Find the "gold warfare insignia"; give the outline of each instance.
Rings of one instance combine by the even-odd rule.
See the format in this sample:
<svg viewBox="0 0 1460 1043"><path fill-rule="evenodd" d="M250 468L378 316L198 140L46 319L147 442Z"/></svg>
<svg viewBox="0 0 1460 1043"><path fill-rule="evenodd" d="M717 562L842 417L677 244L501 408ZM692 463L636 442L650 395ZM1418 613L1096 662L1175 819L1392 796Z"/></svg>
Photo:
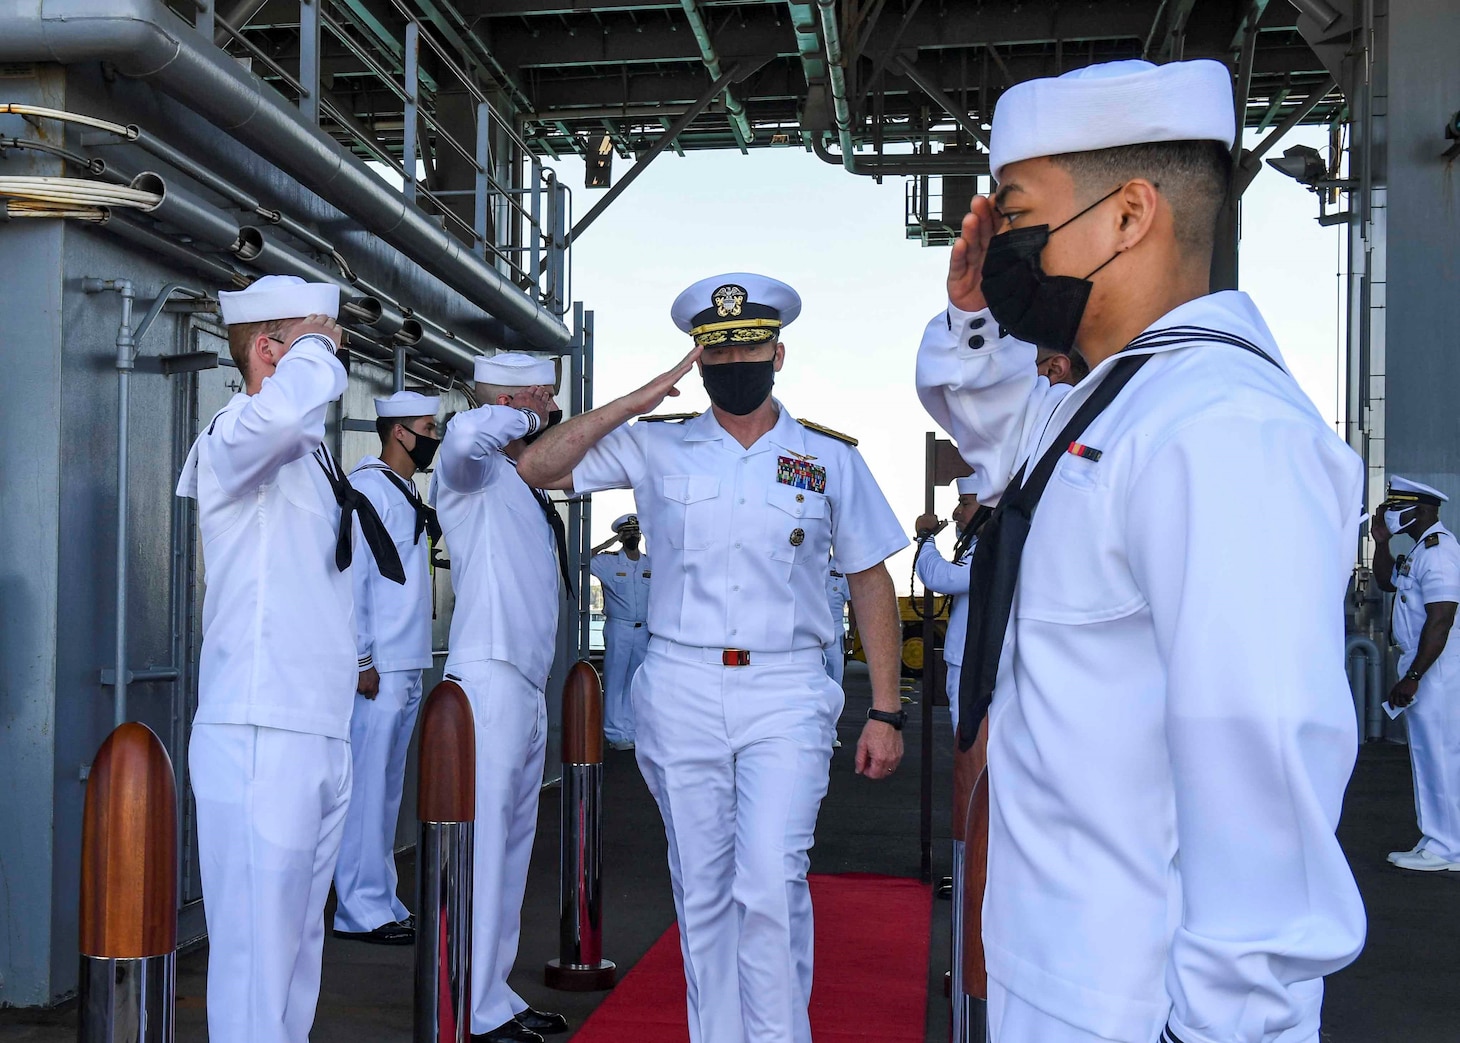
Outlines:
<svg viewBox="0 0 1460 1043"><path fill-rule="evenodd" d="M748 298L748 293L743 287L733 284L727 284L716 289L712 295L712 302L721 318L737 317L741 315L745 304Z"/></svg>
<svg viewBox="0 0 1460 1043"><path fill-rule="evenodd" d="M1440 542L1440 538L1439 533L1433 533L1427 536L1426 536L1423 542L1425 547L1430 548L1437 547Z"/></svg>
<svg viewBox="0 0 1460 1043"><path fill-rule="evenodd" d="M804 542L805 536L804 530L800 528L796 528L791 533L789 539L790 544L794 547L799 547Z"/></svg>

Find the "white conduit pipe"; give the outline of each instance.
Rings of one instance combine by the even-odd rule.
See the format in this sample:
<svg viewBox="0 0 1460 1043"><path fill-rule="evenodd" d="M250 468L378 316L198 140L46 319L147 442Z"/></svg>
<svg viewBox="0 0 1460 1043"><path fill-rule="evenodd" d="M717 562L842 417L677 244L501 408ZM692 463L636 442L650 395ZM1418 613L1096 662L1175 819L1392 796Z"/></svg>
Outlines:
<svg viewBox="0 0 1460 1043"><path fill-rule="evenodd" d="M16 103L0 103L0 114L11 114L52 119L100 129L129 138L135 138L135 132L126 126L87 116L73 113L68 111Z"/></svg>
<svg viewBox="0 0 1460 1043"><path fill-rule="evenodd" d="M154 209L162 202L162 194L102 182L66 177L0 176L0 197L12 198L30 204L51 204L65 208L107 206L123 207L147 211Z"/></svg>

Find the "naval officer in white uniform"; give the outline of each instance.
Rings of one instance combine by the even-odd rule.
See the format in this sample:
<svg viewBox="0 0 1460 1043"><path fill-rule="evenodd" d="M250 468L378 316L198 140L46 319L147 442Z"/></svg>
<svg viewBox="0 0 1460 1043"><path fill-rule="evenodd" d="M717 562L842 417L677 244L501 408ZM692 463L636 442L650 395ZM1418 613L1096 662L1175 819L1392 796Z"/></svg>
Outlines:
<svg viewBox="0 0 1460 1043"><path fill-rule="evenodd" d="M1420 840L1413 850L1389 853L1388 860L1401 868L1422 871L1460 871L1460 641L1455 638L1456 612L1460 599L1460 544L1439 519L1439 508L1449 498L1431 486L1394 475L1370 529L1375 541L1374 574L1383 589L1394 593L1392 637L1401 649L1400 678L1387 701L1396 708L1408 708L1406 717ZM1398 563L1389 547L1391 537L1404 533L1417 541L1408 556Z"/></svg>
<svg viewBox="0 0 1460 1043"><path fill-rule="evenodd" d="M355 493L324 444L327 407L344 392L348 377L337 357L339 287L268 275L242 291L218 294L232 357L245 386L197 437L183 469L176 492L196 499L206 575L198 705L189 745L189 769L197 810L199 853L210 946L207 1000L210 1039L215 1043L307 1043L319 995L324 912L351 790L350 719L357 674L351 573L353 514L369 525L381 569L403 580L400 564L368 502Z"/></svg>
<svg viewBox="0 0 1460 1043"><path fill-rule="evenodd" d="M1228 192L1236 125L1229 69L1210 60L1153 65L1127 60L1015 85L999 99L990 134L996 197L975 200L950 257L946 306L928 323L916 365L919 396L973 468L979 501L998 504L973 556L969 636L961 672L960 743L971 744L988 700L991 810L983 917L991 1037L998 1043L1317 1043L1324 976L1348 964L1363 945L1363 905L1334 832L1356 751L1354 711L1343 670L1344 604L1362 493L1362 465L1295 383L1253 301L1239 292L1208 293L1216 216ZM1077 386L1053 385L1036 371L1037 347L1079 352L1092 370ZM1254 599L1242 562L1257 560L1273 596ZM1242 525L1231 523L1233 504L1246 505Z"/></svg>
<svg viewBox="0 0 1460 1043"><path fill-rule="evenodd" d="M636 515L627 514L617 518L611 527L615 535L607 543L621 542L619 551L599 550L590 559L590 572L600 583L603 594L605 615L604 639L605 649L603 678L605 739L614 750L633 750L635 743L635 727L629 684L646 656L648 645L648 598L652 569L649 557L639 551L642 535Z"/></svg>
<svg viewBox="0 0 1460 1043"><path fill-rule="evenodd" d="M375 400L380 456L365 456L349 474L353 485L368 498L386 526L406 573L405 585L393 583L363 561L353 569L359 675L351 728L353 786L335 878L337 901L334 923L335 936L378 944L406 945L414 942L414 920L396 893L395 839L408 751L422 694L422 672L431 665L432 594L429 549L441 534L434 510L423 502L415 483L415 474L430 467L438 445L436 418L441 399L408 390ZM356 529L356 557L364 553L363 535Z"/></svg>
<svg viewBox="0 0 1460 1043"><path fill-rule="evenodd" d="M812 913L805 873L844 694L825 673L824 650L834 637L824 589L831 545L845 567L868 655L874 705L857 749L856 769L876 779L894 772L902 753L896 601L884 561L908 542L851 439L796 420L770 393L785 352L778 333L801 309L795 290L773 279L736 272L698 282L678 297L671 315L697 346L681 364L638 391L568 422L528 450L521 462L527 480L580 493L632 487L641 525L656 549L650 592L650 650L634 684L638 763L664 817L688 989L689 1032L692 1043L808 1043L813 944ZM712 411L672 422L628 421L657 406L698 359Z"/></svg>
<svg viewBox="0 0 1460 1043"><path fill-rule="evenodd" d="M959 680L967 625L971 554L976 544L976 531L971 527L979 507L973 477L962 477L955 480L958 502L951 515L957 533L951 558L945 558L937 549L935 538L943 525L932 515L923 515L916 523L918 550L914 565L918 578L928 589L952 598L944 642L943 657L946 668L945 690L948 695L953 732L958 730L958 702Z"/></svg>
<svg viewBox="0 0 1460 1043"><path fill-rule="evenodd" d="M552 360L508 353L476 359L475 372L477 408L456 414L447 426L435 475L434 499L452 562L451 577L456 598L445 675L460 682L471 704L476 734L476 810L474 860L471 1029L474 1043L539 1043L543 1033L565 1032L568 1022L559 1015L533 1010L506 983L518 950L522 904L535 831L547 725L544 689L554 654L562 571L561 520L544 495L521 479L515 465L527 442L560 417L551 394L555 373Z"/></svg>

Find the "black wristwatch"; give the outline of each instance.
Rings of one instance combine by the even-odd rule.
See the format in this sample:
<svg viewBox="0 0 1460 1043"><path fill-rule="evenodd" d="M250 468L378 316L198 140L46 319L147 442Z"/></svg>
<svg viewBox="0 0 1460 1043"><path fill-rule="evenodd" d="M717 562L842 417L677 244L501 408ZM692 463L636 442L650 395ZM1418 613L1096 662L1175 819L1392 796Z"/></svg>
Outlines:
<svg viewBox="0 0 1460 1043"><path fill-rule="evenodd" d="M874 708L868 710L867 716L869 720L873 720L888 724L899 732L903 729L908 717L906 710L900 710L896 712L881 711Z"/></svg>
<svg viewBox="0 0 1460 1043"><path fill-rule="evenodd" d="M1411 669L1405 676L1405 680L1412 680L1418 683L1422 678L1422 674L1415 670Z"/></svg>

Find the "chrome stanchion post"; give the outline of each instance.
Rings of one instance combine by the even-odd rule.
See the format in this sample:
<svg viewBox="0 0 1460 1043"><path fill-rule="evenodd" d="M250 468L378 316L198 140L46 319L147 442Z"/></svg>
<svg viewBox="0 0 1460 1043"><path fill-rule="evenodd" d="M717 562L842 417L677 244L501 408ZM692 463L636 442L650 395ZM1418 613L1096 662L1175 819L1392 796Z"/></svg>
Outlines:
<svg viewBox="0 0 1460 1043"><path fill-rule="evenodd" d="M90 770L83 816L79 934L80 963L78 1040L82 1043L172 1043L174 1036L175 953L177 918L177 832L175 780L170 760L158 737L144 725L126 722L115 729L100 748Z"/></svg>
<svg viewBox="0 0 1460 1043"><path fill-rule="evenodd" d="M444 680L433 689L423 707L419 750L417 904L414 997L414 1043L470 1043L473 858L475 806L475 744L474 717L465 692L452 680Z"/></svg>
<svg viewBox="0 0 1460 1043"><path fill-rule="evenodd" d="M603 762L603 712L601 683L596 671L584 660L572 666L564 686L562 723L563 753L562 809L560 851L560 957L547 963L544 974L547 987L567 991L602 991L615 986L616 965L602 958L602 915L600 818Z"/></svg>

